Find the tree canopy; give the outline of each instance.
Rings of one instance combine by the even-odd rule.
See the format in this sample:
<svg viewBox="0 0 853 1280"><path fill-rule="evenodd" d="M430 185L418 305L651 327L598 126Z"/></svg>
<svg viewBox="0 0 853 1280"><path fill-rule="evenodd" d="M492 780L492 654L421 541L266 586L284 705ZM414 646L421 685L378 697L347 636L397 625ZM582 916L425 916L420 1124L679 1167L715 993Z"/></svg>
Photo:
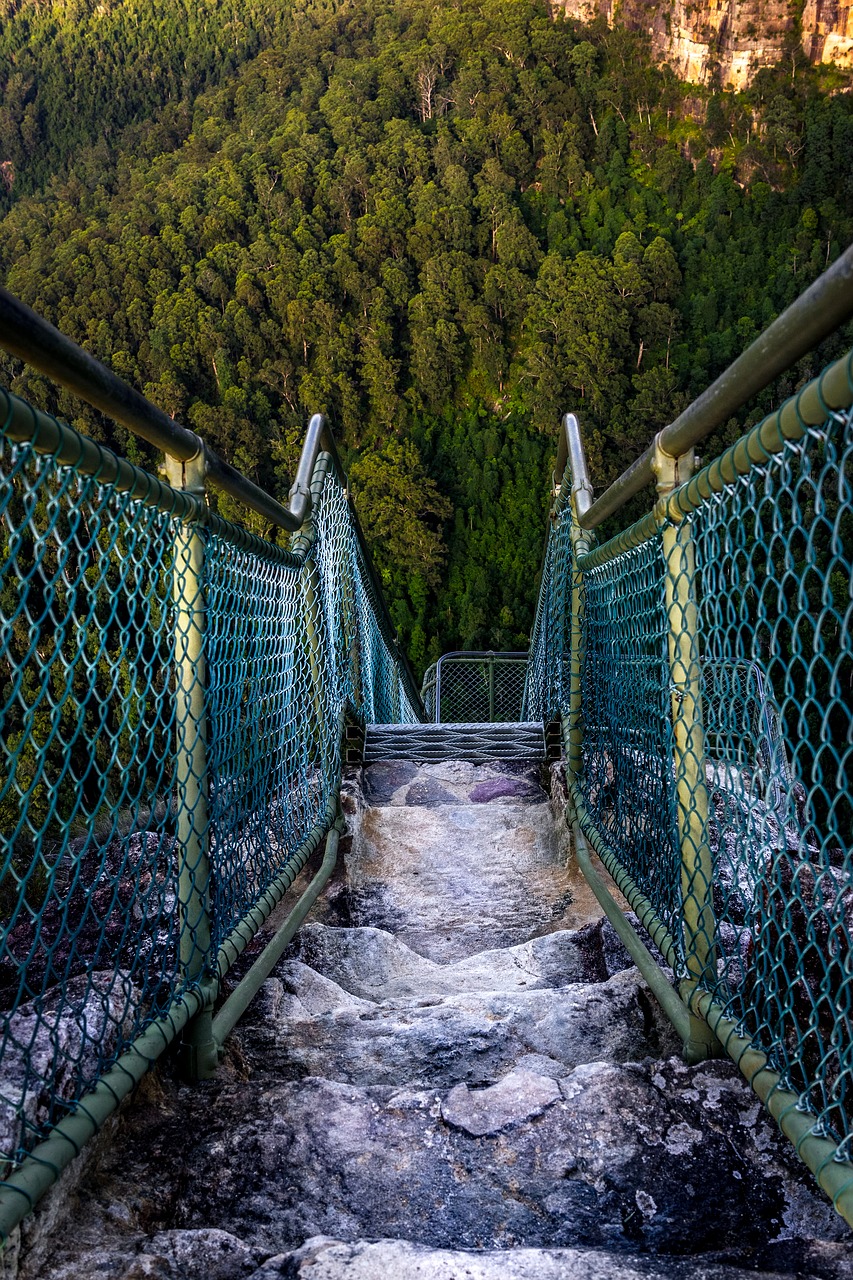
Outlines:
<svg viewBox="0 0 853 1280"><path fill-rule="evenodd" d="M853 105L848 95L823 93L817 75L763 72L746 95L687 89L651 63L642 37L558 18L528 0L376 0L192 5L172 0L35 4L8 4L0 29L0 159L15 173L0 226L0 267L7 287L193 429L253 479L285 495L306 416L322 409L333 423L402 638L420 666L448 647L525 647L532 621L557 420L569 408L579 413L588 439L595 484L606 483L853 239ZM146 447L4 356L0 368L17 390L150 465ZM807 359L794 377L816 371Z"/></svg>

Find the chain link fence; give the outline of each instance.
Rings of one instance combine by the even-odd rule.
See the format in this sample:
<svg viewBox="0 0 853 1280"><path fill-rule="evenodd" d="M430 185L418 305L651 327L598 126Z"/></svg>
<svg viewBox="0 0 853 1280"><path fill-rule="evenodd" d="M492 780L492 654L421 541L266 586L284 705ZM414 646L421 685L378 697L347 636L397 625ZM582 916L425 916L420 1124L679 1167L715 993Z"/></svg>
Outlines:
<svg viewBox="0 0 853 1280"><path fill-rule="evenodd" d="M197 495L172 488L5 392L0 392L3 563L0 590L3 639L0 816L5 851L0 875L3 933L0 948L0 1168L5 1176L71 1112L150 1027L167 1024L188 994L224 973L223 946L333 812L340 780L342 719L417 721L421 704L402 666L331 457L321 453L313 476L313 514L285 549L218 518Z"/></svg>
<svg viewBox="0 0 853 1280"><path fill-rule="evenodd" d="M853 827L853 645L851 641L853 528L853 354L840 361L685 484L660 491L654 512L602 546L580 528L570 497L568 472L555 502L525 698L526 718L562 718L574 808L579 826L664 952L687 1005L707 1018L734 1057L759 1064L754 1074L770 1079L768 1102L783 1124L798 1125L798 1148L848 1217L853 1176L853 888L850 840Z"/></svg>
<svg viewBox="0 0 853 1280"><path fill-rule="evenodd" d="M528 660L527 653L505 652L457 651L444 654L425 673L422 688L422 695L427 719L439 723L514 723L520 721Z"/></svg>

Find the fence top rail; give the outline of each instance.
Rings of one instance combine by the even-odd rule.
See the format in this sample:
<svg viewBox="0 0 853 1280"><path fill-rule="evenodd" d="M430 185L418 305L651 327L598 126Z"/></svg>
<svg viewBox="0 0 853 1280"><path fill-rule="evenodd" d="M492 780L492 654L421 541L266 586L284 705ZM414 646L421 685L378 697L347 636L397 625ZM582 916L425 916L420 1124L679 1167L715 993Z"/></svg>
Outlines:
<svg viewBox="0 0 853 1280"><path fill-rule="evenodd" d="M444 653L426 669L423 682L424 690L430 684L435 682L436 676L445 661L467 660L474 661L504 661L527 662L529 658L529 651L507 651L477 650L473 651L463 650L461 651L448 651Z"/></svg>
<svg viewBox="0 0 853 1280"><path fill-rule="evenodd" d="M659 434L658 441L664 452L676 458L704 439L727 418L853 315L853 244L793 303L698 397ZM654 479L653 464L655 449L654 442L593 502L587 483L583 498L578 503L578 522L583 529L593 530ZM559 485L574 442L566 420L559 441L556 480Z"/></svg>
<svg viewBox="0 0 853 1280"><path fill-rule="evenodd" d="M501 660L528 661L528 651L505 651L479 650L477 651L449 651L441 655L437 662L436 666L448 660L462 659L487 660Z"/></svg>
<svg viewBox="0 0 853 1280"><path fill-rule="evenodd" d="M13 443L30 445L37 453L51 456L59 462L148 504L186 521L198 521L239 548L297 568L313 540L309 531L286 550L213 513L197 495L175 488L115 454L112 450L86 437L61 420L34 407L0 387L0 434ZM346 477L331 433L327 431L321 414L312 418L300 464L297 483L307 458L311 463L303 521L297 528L303 530L314 506L310 488L324 454L347 497L349 513L371 599L381 629L398 662L408 698L418 714L425 715L418 686L407 657L399 642L358 516L348 490Z"/></svg>
<svg viewBox="0 0 853 1280"><path fill-rule="evenodd" d="M323 447L327 448L330 435L323 416L315 413L310 422L287 508L217 455L199 436L177 422L8 291L0 287L0 346L18 357L157 448L182 462L204 453L206 475L213 484L281 528L293 532L303 524L310 510L310 483L317 457Z"/></svg>

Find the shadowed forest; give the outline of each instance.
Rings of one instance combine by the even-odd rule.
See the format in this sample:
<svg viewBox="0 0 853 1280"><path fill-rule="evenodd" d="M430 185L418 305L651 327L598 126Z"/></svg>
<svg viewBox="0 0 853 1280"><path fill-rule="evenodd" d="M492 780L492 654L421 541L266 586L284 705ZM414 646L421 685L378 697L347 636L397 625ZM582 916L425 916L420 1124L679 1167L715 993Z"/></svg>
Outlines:
<svg viewBox="0 0 853 1280"><path fill-rule="evenodd" d="M595 485L607 483L853 239L853 100L828 77L791 58L738 95L686 86L652 63L640 36L551 18L545 6L518 0L360 0L356 3L187 4L184 0L30 3L0 5L0 275L7 287L208 441L247 475L285 497L307 417L319 409L330 415L399 633L418 670L448 647L526 649L532 623L558 417L571 408L585 425ZM0 377L16 390L145 465L155 464L145 446L0 354ZM802 381L842 347L840 335L796 371ZM755 406L752 421L798 385L791 377ZM710 453L737 433L733 422L709 446Z"/></svg>

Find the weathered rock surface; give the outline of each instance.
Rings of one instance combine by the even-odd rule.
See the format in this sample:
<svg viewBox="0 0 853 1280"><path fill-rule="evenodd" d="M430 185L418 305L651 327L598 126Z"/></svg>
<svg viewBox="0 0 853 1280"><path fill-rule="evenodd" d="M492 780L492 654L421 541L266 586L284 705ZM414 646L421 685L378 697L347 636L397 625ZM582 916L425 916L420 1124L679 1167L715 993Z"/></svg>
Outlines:
<svg viewBox="0 0 853 1280"><path fill-rule="evenodd" d="M599 921L576 931L561 931L541 936L509 948L485 950L460 960L441 964L417 953L388 931L369 927L342 929L308 924L296 939L296 958L322 975L331 979L353 995L376 1001L411 996L449 995L462 992L531 990L564 986L570 983L604 981L616 971L631 964L626 952L616 957L608 948L616 933Z"/></svg>
<svg viewBox="0 0 853 1280"><path fill-rule="evenodd" d="M48 1280L67 1275L69 1246L79 1255L111 1247L118 1254L152 1248L146 1241L174 1228L225 1231L259 1259L292 1250L313 1235L350 1240L398 1237L435 1248L594 1247L619 1252L639 1248L673 1256L724 1249L741 1257L772 1239L808 1235L843 1241L847 1231L829 1206L816 1198L795 1168L796 1159L729 1064L711 1063L691 1069L671 1059L663 1064L585 1064L558 1081L529 1070L476 1093L387 1086L359 1087L317 1078L282 1084L267 1076L250 1089L243 1080L178 1091L154 1113L129 1109L120 1142L105 1154L74 1207L74 1222L24 1276Z"/></svg>
<svg viewBox="0 0 853 1280"><path fill-rule="evenodd" d="M558 835L549 803L532 770L510 765L478 765L452 761L418 767L406 762L378 763L365 769L364 793L371 805L360 819L359 836L346 859L352 924L386 928L417 952L438 962L460 959L486 949L513 946L541 933L575 928L600 917L600 907L580 876L567 868L565 846ZM398 802L417 784L439 784L457 797L457 802L432 806ZM470 801L471 794L488 785L498 789L493 801ZM506 794L508 783L519 783L518 793Z"/></svg>
<svg viewBox="0 0 853 1280"><path fill-rule="evenodd" d="M850 0L805 0L802 19L802 41L804 50L812 62L832 63L840 67L848 68L853 66L853 18L851 12L853 5Z"/></svg>
<svg viewBox="0 0 853 1280"><path fill-rule="evenodd" d="M582 904L545 800L522 769L466 765L461 769L393 763L366 771L366 789L384 787L384 803L364 809L360 788L351 779L347 802L354 837L334 908L294 944L233 1036L217 1079L189 1088L163 1072L150 1078L90 1159L84 1175L47 1201L41 1216L26 1222L18 1280L409 1280L688 1280L745 1280L746 1275L852 1280L850 1235L730 1062L683 1066L674 1039L612 930ZM346 929L329 923L361 914L365 922ZM485 783L492 798L470 798Z"/></svg>
<svg viewBox="0 0 853 1280"><path fill-rule="evenodd" d="M51 1270L48 1280L208 1280L756 1280L790 1280L790 1276L845 1279L849 1275L837 1250L826 1246L795 1250L796 1271L769 1269L760 1264L744 1269L713 1255L691 1259L657 1258L637 1253L614 1254L590 1248L463 1251L425 1246L401 1240L343 1242L315 1236L296 1250L268 1257L258 1265L259 1255L227 1232L201 1229L160 1232L151 1239L127 1242L121 1253L95 1249L81 1256L75 1263Z"/></svg>
<svg viewBox="0 0 853 1280"><path fill-rule="evenodd" d="M473 1137L492 1136L540 1115L561 1098L561 1091L556 1079L516 1069L489 1087L473 1090L465 1084L455 1084L441 1104L441 1116L445 1123Z"/></svg>
<svg viewBox="0 0 853 1280"><path fill-rule="evenodd" d="M653 52L685 80L704 83L719 69L723 86L744 89L761 68L776 65L782 60L794 30L798 12L785 0L677 0L673 3L650 4L647 0L558 0L553 6L584 22L603 17L611 26L617 24L649 35ZM843 69L853 65L853 23L850 19L851 0L808 0L800 10L799 33L803 50L813 63L831 63Z"/></svg>
<svg viewBox="0 0 853 1280"><path fill-rule="evenodd" d="M241 1043L249 1064L278 1070L285 1079L319 1074L335 1080L370 1084L401 1083L446 1087L454 1082L488 1083L536 1054L549 1074L558 1076L580 1063L601 1060L624 1062L681 1050L678 1042L635 970L623 972L603 983L575 984L554 990L473 993L371 1002L348 994L341 987L298 962L290 962L268 983L247 1020Z"/></svg>
<svg viewBox="0 0 853 1280"><path fill-rule="evenodd" d="M615 1255L592 1249L540 1249L492 1250L475 1253L426 1247L397 1240L347 1243L320 1239L307 1241L303 1249L268 1260L249 1280L373 1280L486 1280L746 1280L760 1276L765 1280L777 1280L792 1273L758 1269L745 1270L713 1259L661 1260L637 1254ZM813 1257L818 1267L833 1257L835 1250ZM798 1271L799 1275L822 1273Z"/></svg>
<svg viewBox="0 0 853 1280"><path fill-rule="evenodd" d="M177 965L176 884L173 838L156 831L137 831L99 843L95 838L74 840L59 863L48 872L46 899L35 929L34 918L27 909L19 910L6 937L0 965L0 1008L9 1008L17 999L23 973L28 993L38 999L72 978L79 978L95 969L105 970L117 961L133 984L144 990L149 999L157 998L159 983L169 983ZM147 924L140 945L139 921Z"/></svg>
<svg viewBox="0 0 853 1280"><path fill-rule="evenodd" d="M5 1176L20 1146L29 1147L32 1133L49 1120L54 1099L74 1099L86 1082L98 1076L102 1062L114 1052L122 1037L131 1032L139 994L125 972L109 970L72 977L62 987L56 986L37 1002L24 1003L4 1024L5 1043L0 1076L0 1176ZM42 1081L52 1080L54 1098Z"/></svg>

